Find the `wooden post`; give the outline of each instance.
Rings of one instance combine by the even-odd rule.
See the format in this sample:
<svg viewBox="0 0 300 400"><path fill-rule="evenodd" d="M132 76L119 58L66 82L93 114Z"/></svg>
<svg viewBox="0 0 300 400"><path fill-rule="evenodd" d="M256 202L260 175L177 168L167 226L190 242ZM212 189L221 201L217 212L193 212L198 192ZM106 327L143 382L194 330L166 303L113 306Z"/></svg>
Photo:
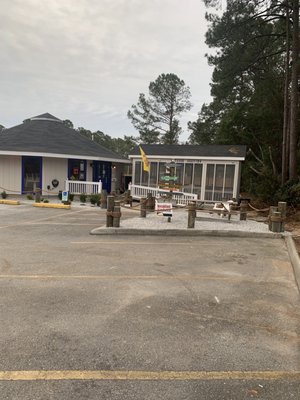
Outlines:
<svg viewBox="0 0 300 400"><path fill-rule="evenodd" d="M240 220L247 220L248 201L242 199L240 205Z"/></svg>
<svg viewBox="0 0 300 400"><path fill-rule="evenodd" d="M147 210L152 211L156 210L155 209L155 197L152 196L152 193L148 193L147 196Z"/></svg>
<svg viewBox="0 0 300 400"><path fill-rule="evenodd" d="M147 204L147 199L145 198L141 198L140 201L140 217L145 218L146 218L147 210L146 208Z"/></svg>
<svg viewBox="0 0 300 400"><path fill-rule="evenodd" d="M107 210L106 227L112 227L113 225L113 220L114 202L114 196L107 196Z"/></svg>
<svg viewBox="0 0 300 400"><path fill-rule="evenodd" d="M287 208L287 203L285 202L278 202L278 210L281 214L282 222L281 231L283 232L285 229L285 224Z"/></svg>
<svg viewBox="0 0 300 400"><path fill-rule="evenodd" d="M275 211L271 217L271 231L274 232L282 232L282 220L281 213L279 211Z"/></svg>
<svg viewBox="0 0 300 400"><path fill-rule="evenodd" d="M269 214L268 223L269 226L269 230L272 231L272 217L274 214L274 213L278 211L278 208L275 206L270 206Z"/></svg>
<svg viewBox="0 0 300 400"><path fill-rule="evenodd" d="M121 209L121 203L118 199L118 201L115 201L114 205L113 218L113 227L119 228L120 227Z"/></svg>
<svg viewBox="0 0 300 400"><path fill-rule="evenodd" d="M196 202L190 202L188 205L188 228L193 228L195 227L196 209Z"/></svg>

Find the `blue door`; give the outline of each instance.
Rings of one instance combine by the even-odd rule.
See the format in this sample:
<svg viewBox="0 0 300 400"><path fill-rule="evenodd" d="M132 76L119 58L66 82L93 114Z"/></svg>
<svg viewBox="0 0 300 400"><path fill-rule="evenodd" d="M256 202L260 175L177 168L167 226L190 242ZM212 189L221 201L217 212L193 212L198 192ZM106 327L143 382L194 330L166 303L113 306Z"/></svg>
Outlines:
<svg viewBox="0 0 300 400"><path fill-rule="evenodd" d="M111 170L112 166L111 162L94 161L93 164L93 181L98 182L100 179L102 182L102 189L109 193L111 192Z"/></svg>

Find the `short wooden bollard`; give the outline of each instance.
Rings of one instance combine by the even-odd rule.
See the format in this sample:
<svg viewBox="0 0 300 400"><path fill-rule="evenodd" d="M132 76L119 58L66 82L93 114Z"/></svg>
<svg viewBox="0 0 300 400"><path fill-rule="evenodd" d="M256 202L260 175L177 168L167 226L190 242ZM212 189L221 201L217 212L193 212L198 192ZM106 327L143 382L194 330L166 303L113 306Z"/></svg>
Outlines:
<svg viewBox="0 0 300 400"><path fill-rule="evenodd" d="M268 221L269 229L271 232L272 230L272 217L274 214L274 213L278 211L278 208L275 206L270 206L269 213Z"/></svg>
<svg viewBox="0 0 300 400"><path fill-rule="evenodd" d="M278 202L278 210L281 214L282 221L281 224L281 231L283 232L285 228L285 224L287 209L287 203L285 202Z"/></svg>
<svg viewBox="0 0 300 400"><path fill-rule="evenodd" d="M107 208L106 227L113 227L113 221L114 203L115 203L114 196L107 196Z"/></svg>
<svg viewBox="0 0 300 400"><path fill-rule="evenodd" d="M120 227L121 209L121 202L119 201L115 201L114 205L113 218L113 227L119 228Z"/></svg>
<svg viewBox="0 0 300 400"><path fill-rule="evenodd" d="M148 193L147 196L147 202L146 209L150 211L154 211L155 209L155 197L152 196L152 193Z"/></svg>
<svg viewBox="0 0 300 400"><path fill-rule="evenodd" d="M133 201L130 190L127 190L125 193L125 204L129 204L130 206L131 208L132 206L132 201Z"/></svg>
<svg viewBox="0 0 300 400"><path fill-rule="evenodd" d="M145 218L146 218L147 210L147 199L145 198L141 198L140 201L140 217Z"/></svg>
<svg viewBox="0 0 300 400"><path fill-rule="evenodd" d="M240 207L240 220L247 220L248 201L246 200L241 200Z"/></svg>
<svg viewBox="0 0 300 400"><path fill-rule="evenodd" d="M282 221L281 212L277 211L275 211L271 217L271 231L274 232L282 232Z"/></svg>
<svg viewBox="0 0 300 400"><path fill-rule="evenodd" d="M196 209L196 202L190 202L188 205L188 228L193 228L195 227Z"/></svg>

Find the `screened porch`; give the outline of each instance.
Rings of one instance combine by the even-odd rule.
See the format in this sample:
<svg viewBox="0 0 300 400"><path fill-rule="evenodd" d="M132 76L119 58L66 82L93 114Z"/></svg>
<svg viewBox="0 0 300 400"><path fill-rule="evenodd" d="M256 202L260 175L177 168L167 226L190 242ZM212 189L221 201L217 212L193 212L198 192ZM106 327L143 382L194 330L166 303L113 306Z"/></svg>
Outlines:
<svg viewBox="0 0 300 400"><path fill-rule="evenodd" d="M171 174L173 177L173 184L171 189L174 195L186 195L187 199L195 199L208 202L214 202L228 200L234 198L238 198L239 190L240 168L240 161L234 161L194 160L180 159L172 160L174 169ZM167 170L170 163L171 159L149 159L150 167L149 172L145 172L141 161L133 159L133 179L131 189L133 198L141 198L140 193L144 193L151 188L162 191L170 190L170 185L169 187L164 179Z"/></svg>

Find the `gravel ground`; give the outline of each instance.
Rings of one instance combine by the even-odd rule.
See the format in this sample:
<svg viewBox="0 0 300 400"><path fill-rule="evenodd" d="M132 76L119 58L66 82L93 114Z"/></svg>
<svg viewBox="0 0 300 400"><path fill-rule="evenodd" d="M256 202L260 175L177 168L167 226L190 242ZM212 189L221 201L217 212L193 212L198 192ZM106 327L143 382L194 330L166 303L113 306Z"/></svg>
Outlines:
<svg viewBox="0 0 300 400"><path fill-rule="evenodd" d="M229 222L227 217L222 217L217 214L201 213L197 218L195 224L195 230L218 230L258 232L264 232L262 233L270 232L266 223L254 221L255 220L240 221L238 215L233 215ZM187 229L187 223L188 215L186 210L174 210L171 222L168 222L168 218L156 213L149 213L145 219L138 216L125 220L121 220L121 224L120 228L133 229L152 229L156 230L161 229Z"/></svg>

